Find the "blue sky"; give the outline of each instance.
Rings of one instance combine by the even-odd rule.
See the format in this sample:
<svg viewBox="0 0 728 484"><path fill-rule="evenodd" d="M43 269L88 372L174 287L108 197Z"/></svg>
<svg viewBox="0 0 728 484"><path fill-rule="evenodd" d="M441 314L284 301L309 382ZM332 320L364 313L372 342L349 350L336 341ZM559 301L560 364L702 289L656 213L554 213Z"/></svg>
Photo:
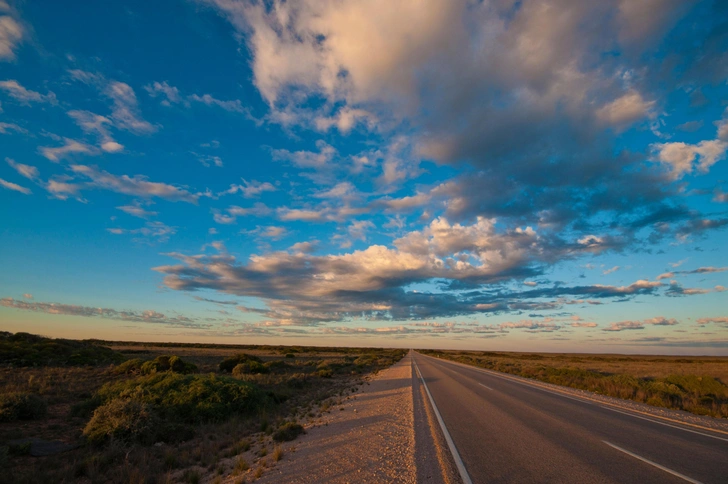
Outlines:
<svg viewBox="0 0 728 484"><path fill-rule="evenodd" d="M3 330L32 332L59 337L246 343L438 347L504 350L728 354L728 236L728 110L728 6L723 2L654 0L647 2L490 1L246 1L0 2L0 318Z"/></svg>

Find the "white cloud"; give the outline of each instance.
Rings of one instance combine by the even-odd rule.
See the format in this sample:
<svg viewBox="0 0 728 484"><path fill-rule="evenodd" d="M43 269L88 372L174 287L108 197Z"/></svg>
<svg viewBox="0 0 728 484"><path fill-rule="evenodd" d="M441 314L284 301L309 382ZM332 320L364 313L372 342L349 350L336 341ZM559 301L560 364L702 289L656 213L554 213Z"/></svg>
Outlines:
<svg viewBox="0 0 728 484"><path fill-rule="evenodd" d="M725 158L728 142L720 140L707 140L702 141L697 144L689 144L681 142L660 143L652 145L652 149L656 153L658 161L669 167L673 178L677 179L686 174L690 174L696 171L702 173L707 173L712 165Z"/></svg>
<svg viewBox="0 0 728 484"><path fill-rule="evenodd" d="M0 186L10 190L19 192L28 195L32 193L30 189L5 180L0 177Z"/></svg>
<svg viewBox="0 0 728 484"><path fill-rule="evenodd" d="M96 134L100 141L101 148L104 152L111 153L123 152L124 146L115 141L111 136L107 128L113 125L112 121L108 118L88 111L72 110L67 113L85 133Z"/></svg>
<svg viewBox="0 0 728 484"><path fill-rule="evenodd" d="M136 134L148 134L156 131L157 127L146 121L142 117L138 106L138 102L134 91L128 84L117 81L110 81L103 92L113 101L111 118L118 129L129 131Z"/></svg>
<svg viewBox="0 0 728 484"><path fill-rule="evenodd" d="M194 94L187 97L189 100L207 105L208 106L217 106L229 112L246 113L248 112L243 106L240 100L220 100L215 98L209 94L204 94L201 96Z"/></svg>
<svg viewBox="0 0 728 484"><path fill-rule="evenodd" d="M186 100L182 99L178 88L169 85L167 81L161 82L163 83L157 82L143 87L151 97L155 98L160 95L162 95L166 98L162 100L161 105L169 106L172 104L179 104L181 103L188 106L190 104Z"/></svg>
<svg viewBox="0 0 728 484"><path fill-rule="evenodd" d="M90 182L86 183L83 187L102 189L124 194L146 198L157 197L176 202L181 201L196 204L200 194L193 194L184 189L169 184L157 182L151 182L141 175L130 176L126 175L117 176L101 170L95 167L82 165L71 165L71 170L76 174L89 178Z"/></svg>
<svg viewBox="0 0 728 484"><path fill-rule="evenodd" d="M27 133L27 130L21 127L16 124L10 123L0 122L0 134L8 134L9 131L15 131L23 134ZM0 107L0 113L2 110Z"/></svg>
<svg viewBox="0 0 728 484"><path fill-rule="evenodd" d="M619 270L620 268L620 266L615 266L611 268L603 271L603 275L607 275L615 272ZM659 281L659 278L658 279Z"/></svg>
<svg viewBox="0 0 728 484"><path fill-rule="evenodd" d="M132 205L118 206L116 208L132 216L144 219L154 217L159 214L157 212L149 211L144 208L141 203L137 202Z"/></svg>
<svg viewBox="0 0 728 484"><path fill-rule="evenodd" d="M603 106L597 110L596 115L600 120L610 125L619 126L627 125L644 118L650 115L650 111L654 105L654 101L645 101L640 93L636 91L630 91L619 98Z"/></svg>
<svg viewBox="0 0 728 484"><path fill-rule="evenodd" d="M10 97L19 101L24 104L30 104L31 102L57 104L57 99L54 93L49 91L48 93L44 95L38 92L26 89L15 80L8 80L4 81L0 81L0 89L6 91Z"/></svg>
<svg viewBox="0 0 728 484"><path fill-rule="evenodd" d="M283 149L276 149L272 151L273 159L287 161L300 168L307 168L322 169L329 165L337 154L337 150L322 140L317 140L316 145L318 152L306 151L305 150L293 152Z"/></svg>
<svg viewBox="0 0 728 484"><path fill-rule="evenodd" d="M24 34L24 30L18 21L8 15L2 15L0 18L0 60L7 61L11 61L15 59L15 50L23 38Z"/></svg>
<svg viewBox="0 0 728 484"><path fill-rule="evenodd" d="M154 221L145 223L145 226L137 229L133 229L111 228L107 229L108 232L117 235L129 234L142 236L142 238L137 238L133 240L142 242L148 239L156 239L157 242L166 242L169 240L170 236L176 233L176 227L171 227L159 221Z"/></svg>
<svg viewBox="0 0 728 484"><path fill-rule="evenodd" d="M38 169L36 167L19 163L10 158L5 158L6 162L21 175L26 178L32 180L37 179L39 175Z"/></svg>
<svg viewBox="0 0 728 484"><path fill-rule="evenodd" d="M64 138L64 145L59 147L40 147L39 150L44 157L53 162L58 162L62 159L72 157L76 155L98 155L98 150L91 146L69 138Z"/></svg>
<svg viewBox="0 0 728 484"><path fill-rule="evenodd" d="M669 319L662 317L656 317L654 318L646 319L642 321L624 321L612 323L607 327L602 329L604 331L617 332L627 330L639 330L644 329L646 325L663 326L673 326L679 324L675 318Z"/></svg>

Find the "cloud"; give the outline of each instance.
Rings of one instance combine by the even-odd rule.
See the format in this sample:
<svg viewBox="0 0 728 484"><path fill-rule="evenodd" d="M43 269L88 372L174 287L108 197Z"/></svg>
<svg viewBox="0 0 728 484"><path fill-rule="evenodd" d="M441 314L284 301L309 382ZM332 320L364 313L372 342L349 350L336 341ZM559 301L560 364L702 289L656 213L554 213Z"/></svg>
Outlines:
<svg viewBox="0 0 728 484"><path fill-rule="evenodd" d="M118 206L116 208L132 216L139 218L146 219L154 217L158 215L158 212L149 211L144 208L141 203L137 202L132 205Z"/></svg>
<svg viewBox="0 0 728 484"><path fill-rule="evenodd" d="M189 152L194 155L203 166L208 167L214 166L219 167L223 167L224 163L220 157L215 155L199 154L195 152Z"/></svg>
<svg viewBox="0 0 728 484"><path fill-rule="evenodd" d="M620 268L620 266L615 266L611 268L603 271L603 275L607 275L615 272L619 270ZM659 281L659 278L658 279Z"/></svg>
<svg viewBox="0 0 728 484"><path fill-rule="evenodd" d="M645 329L645 326L649 325L664 326L673 326L679 324L677 320L673 319L669 319L662 317L656 317L654 318L648 319L641 321L624 321L612 323L607 327L602 329L604 331L617 332L627 330L638 330Z"/></svg>
<svg viewBox="0 0 728 484"><path fill-rule="evenodd" d="M150 222L147 222L144 227L136 229L111 228L107 229L108 232L117 235L128 234L141 236L144 238L135 238L134 240L138 242L143 242L152 239L156 239L157 242L163 243L168 241L171 235L175 234L178 228L174 227L171 227L159 221L154 221Z"/></svg>
<svg viewBox="0 0 728 484"><path fill-rule="evenodd" d="M169 184L158 182L151 182L141 175L130 176L126 175L116 176L92 166L78 165L71 165L70 169L74 173L89 179L87 183L83 184L83 188L91 188L107 190L118 193L146 198L156 197L175 202L180 201L196 204L199 198L199 194L194 194L184 189Z"/></svg>
<svg viewBox="0 0 728 484"><path fill-rule="evenodd" d="M26 134L27 130L15 124L11 123L0 122L0 134L8 134L11 130L19 133ZM2 112L1 108L0 112Z"/></svg>
<svg viewBox="0 0 728 484"><path fill-rule="evenodd" d="M269 215L273 211L263 203L257 202L253 207L245 208L237 206L230 206L225 210L226 214L216 210L213 210L213 217L215 222L221 224L232 224L236 222L237 217L246 216L250 216L263 217Z"/></svg>
<svg viewBox="0 0 728 484"><path fill-rule="evenodd" d="M5 180L0 178L0 186L10 190L19 192L28 195L32 193L30 189Z"/></svg>
<svg viewBox="0 0 728 484"><path fill-rule="evenodd" d="M598 327L598 324L594 322L574 322L570 324L571 327L580 328L593 328Z"/></svg>
<svg viewBox="0 0 728 484"><path fill-rule="evenodd" d="M300 168L309 169L309 168L318 169L322 169L329 165L338 153L334 148L322 140L318 140L315 144L318 150L317 152L303 150L294 152L283 149L276 149L272 150L272 156L274 160L287 161Z"/></svg>
<svg viewBox="0 0 728 484"><path fill-rule="evenodd" d="M221 108L226 111L241 113L248 113L247 109L242 104L240 100L220 100L215 98L209 94L204 94L201 96L194 94L188 97L188 99L194 102L198 102L210 106L216 106Z"/></svg>
<svg viewBox="0 0 728 484"><path fill-rule="evenodd" d="M145 89L151 97L155 98L161 95L165 98L161 102L162 105L169 106L173 104L183 104L189 107L189 102L183 99L180 94L178 88L169 85L167 81L161 82L155 82L152 84L144 86Z"/></svg>
<svg viewBox="0 0 728 484"><path fill-rule="evenodd" d="M91 146L69 138L64 138L64 145L59 147L40 147L39 150L44 157L53 162L59 162L63 159L68 158L72 158L78 155L86 155L93 156L99 154L99 151L95 148Z"/></svg>
<svg viewBox="0 0 728 484"><path fill-rule="evenodd" d="M58 103L57 99L54 93L50 92L44 95L34 91L26 89L15 80L6 80L4 81L0 81L0 90L4 90L12 98L24 104L29 104L33 102L38 103L48 103L54 105Z"/></svg>
<svg viewBox="0 0 728 484"><path fill-rule="evenodd" d="M128 84L117 81L110 81L104 90L104 94L112 100L113 104L111 118L117 128L137 134L149 134L157 131L157 127L146 121L142 117L138 106L138 102L134 91Z"/></svg>
<svg viewBox="0 0 728 484"><path fill-rule="evenodd" d="M249 182L243 178L243 185L231 184L229 189L218 194L219 195L241 193L246 198L254 198L265 192L270 192L278 190L275 186L268 182L261 182L254 180Z"/></svg>
<svg viewBox="0 0 728 484"><path fill-rule="evenodd" d="M107 126L112 126L113 124L109 118L87 111L72 110L67 113L85 133L92 133L98 136L101 148L104 152L111 153L115 153L123 151L124 147L113 139L108 131Z"/></svg>
<svg viewBox="0 0 728 484"><path fill-rule="evenodd" d="M728 327L728 317L710 317L706 318L701 318L696 321L699 325L711 324L711 323Z"/></svg>
<svg viewBox="0 0 728 484"><path fill-rule="evenodd" d="M652 145L652 149L656 153L658 161L666 165L670 169L672 177L676 179L681 177L686 174L690 174L694 172L707 173L712 165L725 158L728 142L720 140L709 140L707 141L702 141L697 144L688 144L681 142L660 143Z"/></svg>
<svg viewBox="0 0 728 484"><path fill-rule="evenodd" d="M5 61L11 61L15 59L15 51L18 45L22 41L24 34L24 30L20 23L10 15L0 15L0 60ZM9 13L10 10L5 3L6 8L1 9L0 14Z"/></svg>
<svg viewBox="0 0 728 484"><path fill-rule="evenodd" d="M36 167L19 163L10 158L5 158L5 161L22 176L30 180L34 180L38 178L39 172Z"/></svg>
<svg viewBox="0 0 728 484"><path fill-rule="evenodd" d="M270 305L271 317L308 324L340 320L356 316L374 319L407 319L530 310L555 309L567 303L569 296L588 297L594 300L606 298L624 298L653 294L664 286L661 282L640 280L626 286L558 286L537 288L524 291L505 291L498 284L541 274L540 263L572 256L573 246L568 249L542 241L531 228L502 233L496 232L494 221L482 219L470 226L454 224L440 218L422 231L414 231L394 241L394 248L376 245L346 254L316 256L307 251L280 252L251 256L247 263L240 264L229 254L191 256L175 253L169 254L183 263L153 268L164 275L164 284L171 289L191 291L204 288L241 296L260 297ZM406 289L412 284L434 281L444 281L442 291L420 292ZM460 287L470 289L466 293Z"/></svg>
<svg viewBox="0 0 728 484"><path fill-rule="evenodd" d="M212 326L184 316L170 316L151 310L140 311L126 310L121 311L115 309L42 302L29 302L7 298L1 298L0 305L9 308L58 315L65 315L85 317L89 317L154 324L159 324L171 327L186 328L207 328Z"/></svg>
<svg viewBox="0 0 728 484"><path fill-rule="evenodd" d="M597 118L606 123L616 126L623 126L644 118L648 116L655 103L654 101L645 101L640 93L634 91L630 91L621 97L610 102L600 108L596 112Z"/></svg>
<svg viewBox="0 0 728 484"><path fill-rule="evenodd" d="M23 293L23 298L32 300L33 299L33 295L29 293L25 293L24 295Z"/></svg>

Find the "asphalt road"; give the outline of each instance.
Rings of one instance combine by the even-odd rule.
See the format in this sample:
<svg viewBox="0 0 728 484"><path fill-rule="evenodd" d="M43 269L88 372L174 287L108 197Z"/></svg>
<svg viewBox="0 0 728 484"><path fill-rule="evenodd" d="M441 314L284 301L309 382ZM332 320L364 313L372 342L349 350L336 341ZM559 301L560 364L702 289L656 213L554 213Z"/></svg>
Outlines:
<svg viewBox="0 0 728 484"><path fill-rule="evenodd" d="M536 387L462 365L426 356L413 352L413 358L430 392L469 478L475 484L506 482L520 483L541 482L576 483L728 483L728 435L688 427L673 423L656 423L634 415L615 412L595 403L548 392Z"/></svg>

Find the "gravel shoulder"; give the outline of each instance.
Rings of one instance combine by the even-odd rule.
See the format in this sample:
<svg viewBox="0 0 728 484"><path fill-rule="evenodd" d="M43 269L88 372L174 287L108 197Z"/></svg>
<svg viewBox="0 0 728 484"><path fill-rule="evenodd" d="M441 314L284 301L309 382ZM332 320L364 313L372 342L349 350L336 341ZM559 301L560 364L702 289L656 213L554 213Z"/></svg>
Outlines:
<svg viewBox="0 0 728 484"><path fill-rule="evenodd" d="M284 457L254 482L261 483L381 483L386 482L417 483L417 472L415 462L415 444L411 358L407 356L391 367L382 371L363 386L347 400L336 406L306 429L307 433L294 441L284 445Z"/></svg>

